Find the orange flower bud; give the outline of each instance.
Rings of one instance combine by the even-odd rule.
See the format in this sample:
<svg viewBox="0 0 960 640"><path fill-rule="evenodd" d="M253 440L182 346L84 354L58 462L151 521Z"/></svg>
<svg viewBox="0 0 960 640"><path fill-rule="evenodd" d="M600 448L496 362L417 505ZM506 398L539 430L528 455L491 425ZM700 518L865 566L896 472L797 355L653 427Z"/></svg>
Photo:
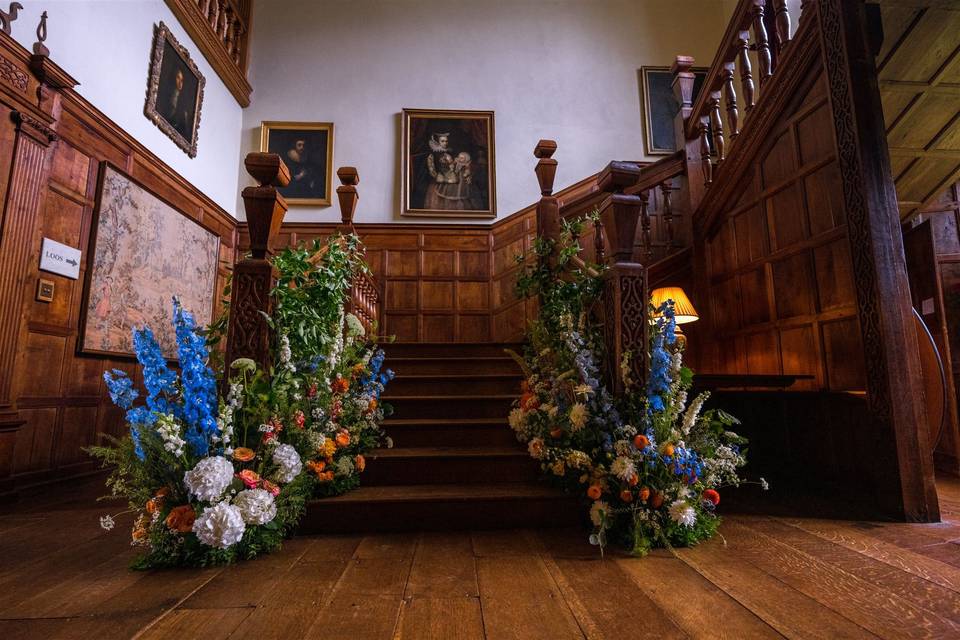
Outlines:
<svg viewBox="0 0 960 640"><path fill-rule="evenodd" d="M641 502L646 503L650 496L650 489L645 486L639 490L639 498Z"/></svg>
<svg viewBox="0 0 960 640"><path fill-rule="evenodd" d="M673 456L675 451L673 444L667 443L662 449L662 453L666 456Z"/></svg>
<svg viewBox="0 0 960 640"><path fill-rule="evenodd" d="M628 489L623 489L620 493L620 498L623 502L627 503L631 503L633 500L633 496L632 492Z"/></svg>
<svg viewBox="0 0 960 640"><path fill-rule="evenodd" d="M602 494L602 491L600 485L594 484L589 487L587 491L587 495L593 500L599 500Z"/></svg>
<svg viewBox="0 0 960 640"><path fill-rule="evenodd" d="M664 501L664 495L659 492L655 492L651 500L651 506L655 509L659 509L662 505Z"/></svg>
<svg viewBox="0 0 960 640"><path fill-rule="evenodd" d="M634 439L633 443L636 448L641 450L649 446L650 442L648 438L642 434L638 434Z"/></svg>
<svg viewBox="0 0 960 640"><path fill-rule="evenodd" d="M639 481L639 476L636 474L632 474L628 480L628 484L632 487L637 485Z"/></svg>

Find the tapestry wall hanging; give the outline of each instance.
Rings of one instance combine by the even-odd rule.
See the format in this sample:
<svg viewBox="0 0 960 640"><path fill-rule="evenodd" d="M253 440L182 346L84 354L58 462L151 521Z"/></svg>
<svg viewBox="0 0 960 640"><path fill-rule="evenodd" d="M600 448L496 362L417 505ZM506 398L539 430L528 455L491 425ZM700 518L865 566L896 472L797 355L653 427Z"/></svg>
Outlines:
<svg viewBox="0 0 960 640"><path fill-rule="evenodd" d="M495 186L494 111L449 111L418 109L404 109L402 115L401 182L401 214L407 216L496 217Z"/></svg>
<svg viewBox="0 0 960 640"><path fill-rule="evenodd" d="M210 323L213 315L219 251L219 237L182 213L110 164L104 162L101 166L85 284L84 303L82 307L79 347L80 352L125 357L135 355L130 332L135 327L151 326L158 332L155 336L165 357L176 358L176 342L171 323L171 296L178 296L183 307L194 315L201 326Z"/></svg>

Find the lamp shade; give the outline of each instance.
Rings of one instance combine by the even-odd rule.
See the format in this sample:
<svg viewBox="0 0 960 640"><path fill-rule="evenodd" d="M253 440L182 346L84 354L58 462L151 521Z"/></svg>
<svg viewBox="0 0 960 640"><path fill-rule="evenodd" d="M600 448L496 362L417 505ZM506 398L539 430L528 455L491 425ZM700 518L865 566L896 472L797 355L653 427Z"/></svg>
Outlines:
<svg viewBox="0 0 960 640"><path fill-rule="evenodd" d="M699 319L699 315L681 287L666 287L654 289L651 293L651 303L656 310L667 300L673 300L674 306L675 320L677 324L683 324L693 322Z"/></svg>

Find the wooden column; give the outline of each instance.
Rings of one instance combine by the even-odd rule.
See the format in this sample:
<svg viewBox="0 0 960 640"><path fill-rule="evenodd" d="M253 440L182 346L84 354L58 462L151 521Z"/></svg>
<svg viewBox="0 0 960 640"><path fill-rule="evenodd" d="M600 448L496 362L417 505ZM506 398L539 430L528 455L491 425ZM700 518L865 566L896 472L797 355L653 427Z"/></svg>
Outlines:
<svg viewBox="0 0 960 640"><path fill-rule="evenodd" d="M615 394L625 391L620 371L620 363L629 355L631 378L639 384L645 379L648 328L647 315L648 301L645 266L632 261L634 240L643 202L640 196L622 193L626 188L636 184L640 176L640 167L634 163L611 162L598 177L598 189L609 193L600 206L600 215L608 248L609 268L605 274L603 301L605 346L607 355L606 370L610 386Z"/></svg>
<svg viewBox="0 0 960 640"><path fill-rule="evenodd" d="M914 326L896 195L892 178L873 51L869 47L863 3L844 0L817 0L820 41L832 109L854 277L867 380L867 403L876 450L878 501L912 521L934 521L939 519L938 498L935 490L931 447L925 431L926 418L916 331ZM802 19L808 19L806 7Z"/></svg>
<svg viewBox="0 0 960 640"><path fill-rule="evenodd" d="M269 315L272 309L271 291L275 283L274 269L268 258L272 253L270 244L280 227L288 206L276 187L289 185L289 170L276 154L253 152L245 157L245 166L249 174L259 182L259 186L245 188L242 193L250 237L251 254L235 265L233 276L230 318L227 341L226 362L228 367L235 359L243 357L252 359L266 370L271 364L271 331L262 314Z"/></svg>
<svg viewBox="0 0 960 640"><path fill-rule="evenodd" d="M37 257L37 247L34 241L42 195L46 184L46 153L49 146L57 137L53 130L43 121L19 111L13 111L8 114L16 128L12 165L7 188L7 198L0 224L0 493L4 493L10 488L8 479L12 472L13 449L17 431L24 422L18 411L13 398L17 345L21 330L23 296L25 280L29 271L29 262Z"/></svg>

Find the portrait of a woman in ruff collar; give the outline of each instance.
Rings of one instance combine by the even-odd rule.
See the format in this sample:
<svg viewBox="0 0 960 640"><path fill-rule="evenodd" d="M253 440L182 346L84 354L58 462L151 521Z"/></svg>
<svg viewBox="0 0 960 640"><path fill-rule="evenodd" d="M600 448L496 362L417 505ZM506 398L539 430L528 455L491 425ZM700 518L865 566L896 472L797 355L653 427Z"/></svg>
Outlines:
<svg viewBox="0 0 960 640"><path fill-rule="evenodd" d="M404 109L403 114L403 200L401 209L402 215L421 216L495 217L494 131L492 111L445 111Z"/></svg>

